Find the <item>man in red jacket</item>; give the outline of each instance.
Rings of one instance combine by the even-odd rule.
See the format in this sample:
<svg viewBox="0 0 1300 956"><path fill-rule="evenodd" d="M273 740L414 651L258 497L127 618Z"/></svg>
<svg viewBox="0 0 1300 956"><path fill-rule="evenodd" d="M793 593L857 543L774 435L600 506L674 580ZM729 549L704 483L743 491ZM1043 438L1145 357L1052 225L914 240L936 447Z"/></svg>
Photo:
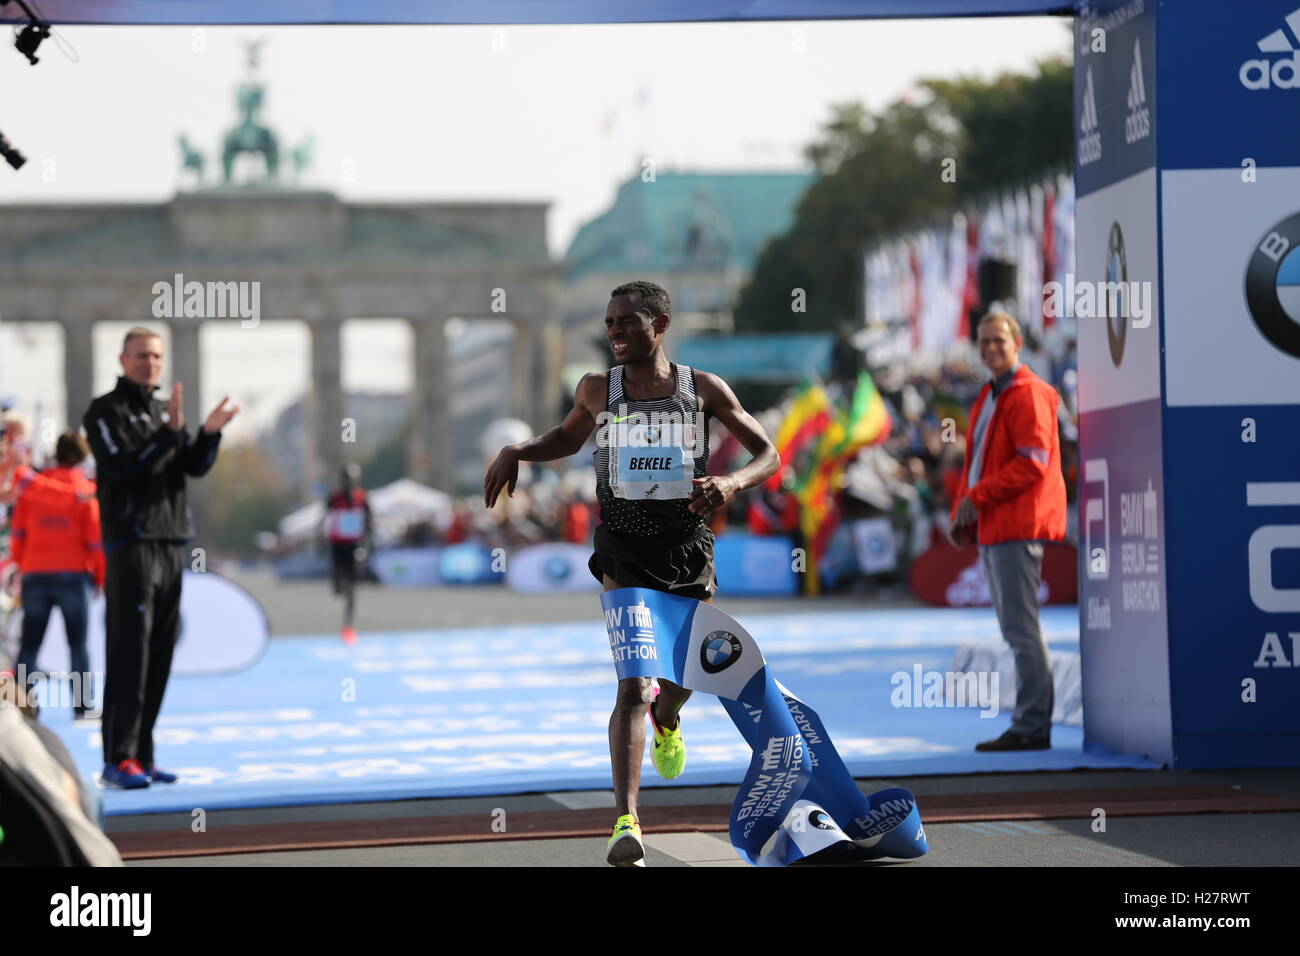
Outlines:
<svg viewBox="0 0 1300 956"><path fill-rule="evenodd" d="M21 646L16 665L20 675L33 673L51 611L57 606L63 615L73 674L73 715L80 720L91 708L91 686L87 645L87 623L90 585L102 591L105 577L105 563L95 485L84 476L79 467L89 453L86 439L71 429L60 436L56 446L56 467L32 478L18 497L13 516L12 553L22 575L23 619Z"/></svg>
<svg viewBox="0 0 1300 956"><path fill-rule="evenodd" d="M1002 635L1013 650L1017 676L1017 699L1011 727L999 738L976 745L978 751L1050 749L1051 719L1054 702L1052 675L1038 620L1043 542L1064 539L1066 527L1066 494L1061 465L1057 425L1058 393L1018 360L1023 338L1015 319L1003 313L989 313L979 325L980 356L993 378L982 389L972 409L967 438L967 457L952 509L953 540L977 539Z"/></svg>

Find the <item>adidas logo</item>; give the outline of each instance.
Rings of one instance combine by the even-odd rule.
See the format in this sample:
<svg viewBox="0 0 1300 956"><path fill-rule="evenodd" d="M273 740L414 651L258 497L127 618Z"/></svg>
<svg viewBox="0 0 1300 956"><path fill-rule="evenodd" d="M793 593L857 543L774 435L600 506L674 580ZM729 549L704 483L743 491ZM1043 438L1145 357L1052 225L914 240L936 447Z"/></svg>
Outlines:
<svg viewBox="0 0 1300 956"><path fill-rule="evenodd" d="M1258 50L1264 53L1290 53L1289 58L1260 58L1246 60L1239 69L1239 82L1249 90L1260 90L1273 88L1294 89L1300 87L1300 49L1295 41L1300 40L1300 7L1285 17L1285 27L1277 29L1256 42Z"/></svg>
<svg viewBox="0 0 1300 956"><path fill-rule="evenodd" d="M1147 108L1140 45L1140 40L1135 40L1129 87L1126 101L1128 112L1125 123L1125 140L1129 145L1139 141L1150 135L1150 114Z"/></svg>
<svg viewBox="0 0 1300 956"><path fill-rule="evenodd" d="M1077 149L1079 166L1085 166L1100 159L1102 155L1102 146L1091 66L1089 66L1086 75L1080 126L1080 136Z"/></svg>

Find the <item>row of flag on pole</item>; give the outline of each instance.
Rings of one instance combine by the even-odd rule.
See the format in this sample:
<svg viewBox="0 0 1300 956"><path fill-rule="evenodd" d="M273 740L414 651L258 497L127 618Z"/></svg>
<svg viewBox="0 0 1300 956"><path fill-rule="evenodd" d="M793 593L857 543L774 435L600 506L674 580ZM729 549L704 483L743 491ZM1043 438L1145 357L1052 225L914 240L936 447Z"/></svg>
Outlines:
<svg viewBox="0 0 1300 956"><path fill-rule="evenodd" d="M840 521L841 511L839 500L844 470L864 447L882 442L890 435L892 419L870 375L865 371L860 374L847 407L838 407L821 383L807 383L790 404L774 441L783 466L764 484L767 490L777 492L787 485L789 475L793 475L793 495L798 504L799 525L806 551L807 593L820 593L818 566Z"/></svg>
<svg viewBox="0 0 1300 956"><path fill-rule="evenodd" d="M1015 287L1005 305L1013 310L1022 327L1040 335L1053 324L1054 316L1044 309L1046 283L1062 280L1074 269L1074 191L1072 177L1061 174L990 199L966 213L956 211L948 221L888 238L868 250L865 256L863 302L866 321L898 329L894 351L901 355L923 353L938 354L969 337L969 312L980 304L978 272L980 262L989 258L1015 266Z"/></svg>

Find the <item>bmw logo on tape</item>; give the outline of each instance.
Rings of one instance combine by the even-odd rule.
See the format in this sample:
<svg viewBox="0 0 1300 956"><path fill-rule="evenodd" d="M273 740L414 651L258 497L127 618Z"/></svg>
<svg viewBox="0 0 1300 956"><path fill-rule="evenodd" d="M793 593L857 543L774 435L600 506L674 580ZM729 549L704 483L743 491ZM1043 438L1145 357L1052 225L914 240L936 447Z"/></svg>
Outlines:
<svg viewBox="0 0 1300 956"><path fill-rule="evenodd" d="M1245 277L1246 302L1251 316L1259 330L1272 345L1294 357L1300 358L1300 248L1300 213L1296 213L1276 225L1263 236L1251 255Z"/></svg>
<svg viewBox="0 0 1300 956"><path fill-rule="evenodd" d="M742 645L738 637L730 632L720 630L711 632L706 636L701 646L700 664L706 673L715 674L731 666L741 655Z"/></svg>
<svg viewBox="0 0 1300 956"><path fill-rule="evenodd" d="M1122 362L1127 332L1129 304L1127 300L1128 274L1123 233L1118 222L1113 222L1108 241L1106 277L1109 289L1118 287L1123 305L1117 310L1119 314L1107 318L1107 330L1109 349L1113 363L1117 368Z"/></svg>
<svg viewBox="0 0 1300 956"><path fill-rule="evenodd" d="M834 828L835 824L828 814L822 810L817 809L809 811L808 816L808 822L818 829L828 830Z"/></svg>

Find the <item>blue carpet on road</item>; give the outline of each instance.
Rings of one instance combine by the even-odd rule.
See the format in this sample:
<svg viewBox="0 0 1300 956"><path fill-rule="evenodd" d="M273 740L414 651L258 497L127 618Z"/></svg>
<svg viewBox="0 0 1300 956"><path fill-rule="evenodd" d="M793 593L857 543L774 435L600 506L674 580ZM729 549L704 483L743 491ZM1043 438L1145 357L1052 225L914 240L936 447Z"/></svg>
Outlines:
<svg viewBox="0 0 1300 956"><path fill-rule="evenodd" d="M588 623L363 634L358 646L347 648L334 636L279 637L256 667L238 676L173 679L156 734L159 764L180 774L182 782L141 791L104 791L106 815L133 813L611 788L606 729L614 696L613 667L603 626L595 612ZM949 670L959 643L1000 640L991 610L921 609L865 612L819 612L755 615L744 618L779 681L819 711L850 771L859 777L1092 768L1155 768L1148 759L1083 747L1082 729L1057 724L1051 751L977 755L972 745L1001 733L1009 724L1009 713L986 720L976 708L892 706L891 674ZM716 698L697 694L682 712L689 757L684 775L672 784L660 780L647 758L643 774L644 786L738 784L751 755ZM99 726L73 727L68 713L49 710L42 717L63 737L88 777L100 770ZM1051 650L1078 652L1077 609L1051 606L1041 616Z"/></svg>

